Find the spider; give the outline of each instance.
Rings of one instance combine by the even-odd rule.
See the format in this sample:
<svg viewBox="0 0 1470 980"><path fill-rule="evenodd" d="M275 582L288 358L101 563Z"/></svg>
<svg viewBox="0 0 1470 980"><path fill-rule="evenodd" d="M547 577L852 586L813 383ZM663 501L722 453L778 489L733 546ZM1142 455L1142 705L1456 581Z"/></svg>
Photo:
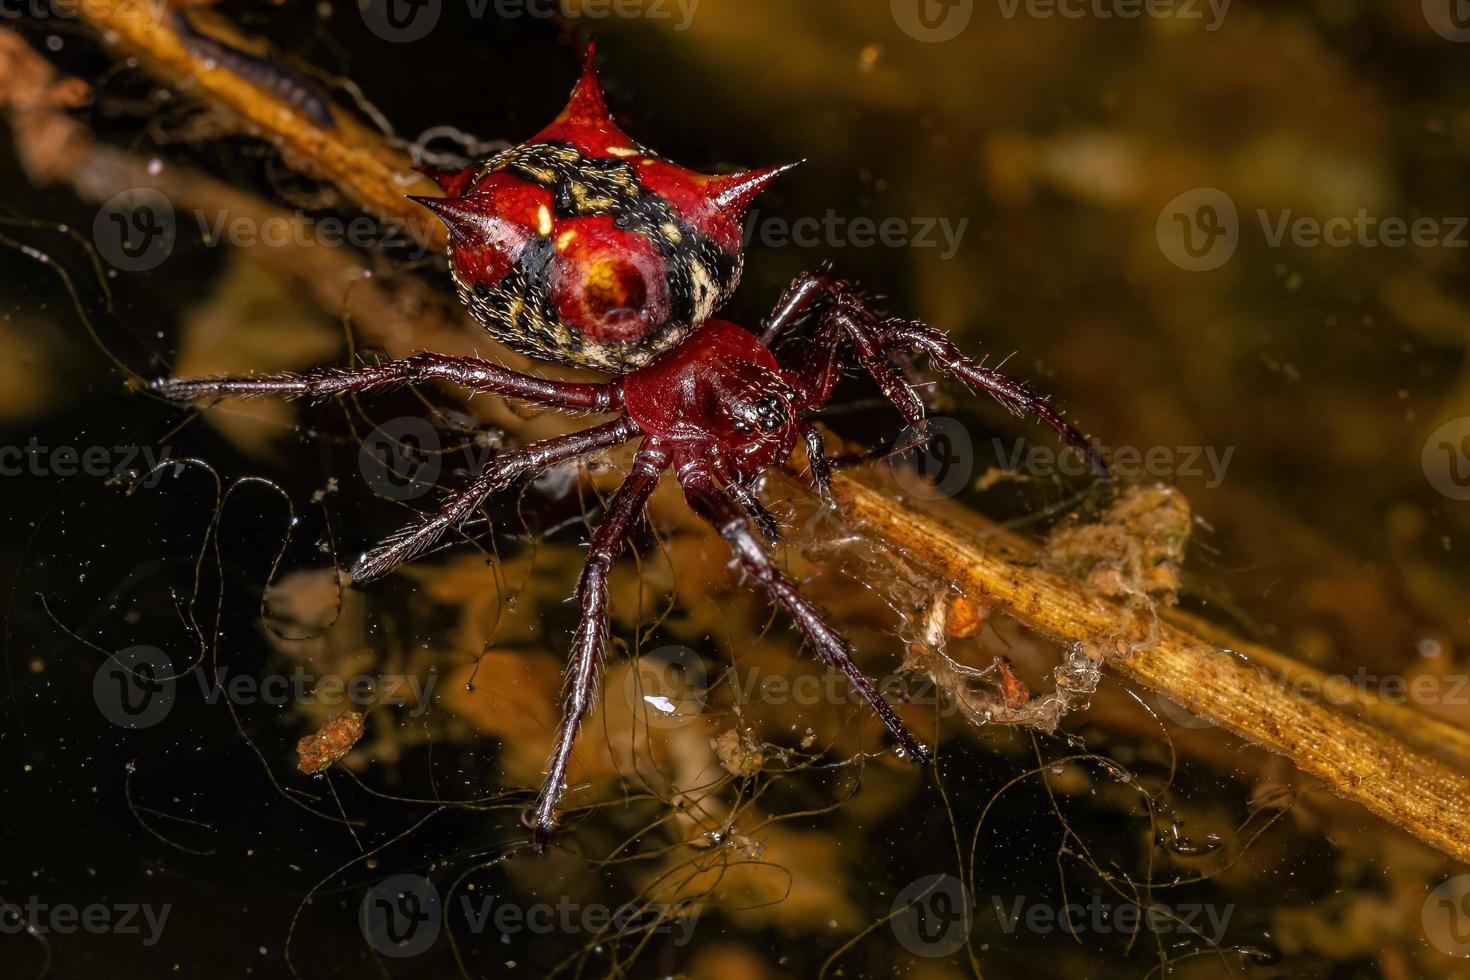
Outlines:
<svg viewBox="0 0 1470 980"><path fill-rule="evenodd" d="M1029 413L1054 429L1105 474L1104 464L1084 437L1024 385L970 360L940 331L919 322L878 316L851 284L825 269L797 277L757 333L713 316L734 292L743 268L742 221L751 202L792 164L721 176L701 175L661 158L624 134L607 111L591 46L566 110L540 134L460 172L431 172L445 196L413 198L444 221L450 233L449 264L461 301L496 340L540 360L602 370L613 377L605 382L564 382L515 372L484 359L424 353L365 366L257 376L159 380L154 388L172 399L267 396L324 398L433 379L573 413L618 413L611 421L500 454L466 487L449 495L439 508L362 554L350 572L354 584L369 583L422 554L518 478L640 439L629 473L606 507L575 589L582 618L572 640L559 725L538 797L529 816L536 848L543 852L556 828L573 744L594 703L607 625L607 577L663 474L672 469L691 508L719 532L742 570L794 621L821 660L845 676L911 759L926 765L930 756L854 662L848 643L778 566L767 549L779 530L754 493L755 480L804 445L814 490L830 505L832 464L811 415L831 398L850 352L913 431L923 433L927 406L915 389L924 383L912 360L915 354L1017 413ZM816 324L810 344L779 359L773 346L808 320Z"/></svg>

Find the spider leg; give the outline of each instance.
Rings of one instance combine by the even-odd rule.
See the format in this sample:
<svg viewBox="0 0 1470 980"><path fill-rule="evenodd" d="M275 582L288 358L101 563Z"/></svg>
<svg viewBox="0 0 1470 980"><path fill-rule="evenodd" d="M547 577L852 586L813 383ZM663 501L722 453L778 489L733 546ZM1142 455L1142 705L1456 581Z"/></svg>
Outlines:
<svg viewBox="0 0 1470 980"><path fill-rule="evenodd" d="M479 358L422 353L406 359L385 361L357 368L323 367L299 373L289 372L246 377L212 377L185 379L159 379L152 388L169 399L184 401L205 397L256 397L265 396L325 398L341 394L361 392L407 383L435 380L448 381L479 392L491 393L573 411L610 411L621 407L621 392L617 383L579 383L544 379L514 371Z"/></svg>
<svg viewBox="0 0 1470 980"><path fill-rule="evenodd" d="M497 456L471 484L447 497L438 511L404 528L360 556L350 572L354 584L363 584L382 577L398 566L423 554L446 533L471 517L491 495L508 487L519 477L626 442L640 434L639 427L624 415L609 423L532 444Z"/></svg>
<svg viewBox="0 0 1470 980"><path fill-rule="evenodd" d="M607 623L607 575L670 461L670 452L653 439L646 439L635 457L630 474L609 503L603 522L596 529L575 594L582 616L573 640L562 706L563 715L546 769L544 782L533 811L533 841L538 852L544 852L557 822L557 807L565 791L566 772L578 732L593 703Z"/></svg>
<svg viewBox="0 0 1470 980"><path fill-rule="evenodd" d="M832 391L842 374L842 360L844 332L841 325L830 317L823 317L814 339L792 377L800 388L801 403L808 407L823 406L832 396ZM805 420L801 425L801 439L806 442L808 463L811 467L811 480L824 504L832 503L832 461L826 453L819 430ZM908 369L914 366L910 361Z"/></svg>
<svg viewBox="0 0 1470 980"><path fill-rule="evenodd" d="M759 530L766 540L773 543L779 540L779 530L775 519L749 485L741 483L730 483L727 488L729 493Z"/></svg>
<svg viewBox="0 0 1470 980"><path fill-rule="evenodd" d="M918 368L910 351L905 349L893 349L888 352L889 359L899 371L908 385L922 402L928 412L933 413L938 403L938 390L932 381Z"/></svg>
<svg viewBox="0 0 1470 980"><path fill-rule="evenodd" d="M832 504L834 500L832 489L832 460L826 455L824 442L821 432L809 421L802 421L800 432L804 441L813 483L819 497L824 504Z"/></svg>
<svg viewBox="0 0 1470 980"><path fill-rule="evenodd" d="M1057 413L1045 399L1037 395L1025 384L970 360L942 331L917 321L887 320L878 325L878 343L886 350L911 349L927 354L932 363L972 388L987 392L1005 407L1018 414L1029 414L1052 428L1090 463L1096 475L1106 478L1109 474L1108 465L1086 437Z"/></svg>
<svg viewBox="0 0 1470 980"><path fill-rule="evenodd" d="M772 601L783 609L797 624L824 663L841 671L907 753L923 765L930 760L929 750L910 734L899 718L852 659L848 643L826 620L821 610L802 595L794 583L782 573L753 530L749 521L731 497L717 486L706 467L695 464L681 468L679 478L687 499L694 510L719 531L744 571L759 583Z"/></svg>
<svg viewBox="0 0 1470 980"><path fill-rule="evenodd" d="M808 349L802 373L809 380L805 403L814 408L829 399L840 370L840 355L832 350L831 324L839 325L851 341L859 360L915 433L902 449L922 441L930 396L911 358L914 350L927 354L932 362L973 389L984 390L1012 412L1031 415L1049 426L1087 459L1099 476L1108 476L1107 465L1088 440L1027 386L970 360L940 331L916 321L880 320L847 281L824 269L799 276L786 291L762 329L761 340L769 346L795 325L826 296L833 303L823 316L813 347Z"/></svg>
<svg viewBox="0 0 1470 980"><path fill-rule="evenodd" d="M825 296L857 296L855 288L826 269L804 273L791 283L762 327L761 341L768 346L793 327ZM841 368L841 351L829 348L820 334L808 351L803 377L820 379L813 387L827 392L815 402L825 402ZM933 409L933 397L928 380L915 366L909 352L905 350L888 351L888 357L910 386L916 389L927 408ZM827 337L828 343L838 338Z"/></svg>
<svg viewBox="0 0 1470 980"><path fill-rule="evenodd" d="M781 335L797 323L822 297L848 291L852 287L826 269L802 273L787 288L763 326L760 336L761 342L768 347Z"/></svg>
<svg viewBox="0 0 1470 980"><path fill-rule="evenodd" d="M827 323L839 327L847 336L858 356L859 362L874 380L884 396L908 424L902 439L889 449L888 453L902 453L925 443L928 437L927 403L908 382L893 359L880 331L880 325L875 315L855 296L843 294L825 316Z"/></svg>

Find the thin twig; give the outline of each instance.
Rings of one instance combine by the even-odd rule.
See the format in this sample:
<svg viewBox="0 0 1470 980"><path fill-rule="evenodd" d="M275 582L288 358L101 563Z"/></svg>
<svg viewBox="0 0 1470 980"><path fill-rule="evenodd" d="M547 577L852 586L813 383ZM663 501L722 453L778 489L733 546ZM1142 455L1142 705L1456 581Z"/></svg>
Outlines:
<svg viewBox="0 0 1470 980"><path fill-rule="evenodd" d="M1290 758L1303 771L1323 779L1333 790L1458 859L1470 862L1470 781L1446 763L1347 711L1303 697L1288 681L1315 673L1285 656L1255 645L1202 638L1184 617L1166 616L1156 623L1117 603L1090 593L1077 581L1034 565L1034 545L997 527L979 530L927 515L844 474L834 482L834 493L846 513L862 528L925 568L1039 633L1064 643L1084 643L1112 652L1105 657L1106 666L1229 731ZM1370 714L1425 744L1435 744L1449 726L1408 709L1379 702L1369 705ZM1275 674L1289 664L1285 681Z"/></svg>
<svg viewBox="0 0 1470 980"><path fill-rule="evenodd" d="M976 532L923 514L848 477L838 477L835 489L841 503L868 531L1038 632L1067 643L1086 643L1121 651L1105 658L1108 667L1230 731L1289 757L1301 770L1321 778L1337 792L1462 861L1470 861L1470 781L1441 760L1412 747L1408 741L1470 760L1470 736L1418 713L1355 694L1358 705L1372 721L1301 696L1287 681L1322 676L1277 652L1203 631L1198 623L1170 613L1154 626L1129 609L1087 592L1078 582L1035 567L1026 542L997 528ZM231 109L293 156L309 162L315 175L334 184L378 215L414 219L423 217L403 196L410 188L409 161L370 130L346 121L336 130L322 129L301 112L225 69L192 57L168 25L147 25L127 0L99 0L84 7L84 14L110 39L145 57L168 78L193 80L196 93Z"/></svg>

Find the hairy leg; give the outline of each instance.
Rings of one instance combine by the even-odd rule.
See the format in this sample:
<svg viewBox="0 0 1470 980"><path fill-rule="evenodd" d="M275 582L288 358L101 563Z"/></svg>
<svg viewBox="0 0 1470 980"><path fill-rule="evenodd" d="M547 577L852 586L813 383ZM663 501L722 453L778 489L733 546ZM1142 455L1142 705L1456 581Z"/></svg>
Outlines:
<svg viewBox="0 0 1470 980"><path fill-rule="evenodd" d="M802 595L794 583L781 572L735 501L715 484L707 468L695 464L681 468L679 478L691 507L719 531L743 569L760 584L771 600L782 608L797 624L823 662L843 673L907 753L919 763L928 763L930 751L910 734L896 714L854 662L847 642L826 620L820 609Z"/></svg>
<svg viewBox="0 0 1470 980"><path fill-rule="evenodd" d="M851 343L861 364L877 384L883 394L917 435L923 435L927 413L927 406L891 359L875 316L855 297L841 296L826 316L829 322L841 328Z"/></svg>
<svg viewBox="0 0 1470 980"><path fill-rule="evenodd" d="M854 300L861 309L866 309L855 287L826 269L801 274L790 284L761 328L761 341L769 347L805 317L826 297ZM824 318L818 333L806 351L801 376L809 380L809 404L818 405L827 401L842 369L842 351L836 341L840 339L840 332L827 329L831 323ZM934 408L934 394L931 384L915 366L908 350L887 351L887 358L928 410Z"/></svg>
<svg viewBox="0 0 1470 980"><path fill-rule="evenodd" d="M565 791L566 773L575 740L586 716L592 708L607 623L607 575L669 463L670 454L663 446L648 438L636 455L630 474L609 503L606 515L594 534L588 556L576 590L576 600L581 610L581 619L573 640L562 705L563 714L533 817L533 838L537 850L543 852L557 823L557 807Z"/></svg>
<svg viewBox="0 0 1470 980"><path fill-rule="evenodd" d="M787 290L762 330L762 341L770 345L816 307L824 297L831 300L803 366L803 376L817 380L809 386L808 406L816 407L828 400L840 369L840 357L833 349L832 326L839 326L851 342L860 362L916 434L911 443L921 441L931 396L923 387L923 377L914 367L910 356L914 350L928 355L932 363L974 389L986 391L1013 413L1031 415L1053 429L1084 456L1099 476L1108 476L1107 466L1090 442L1029 387L969 359L941 331L920 322L878 318L851 285L825 269L798 277Z"/></svg>
<svg viewBox="0 0 1470 980"><path fill-rule="evenodd" d="M611 411L621 407L621 392L617 383L585 383L550 380L516 372L482 359L425 353L401 360L390 360L357 368L325 367L298 373L281 373L239 378L215 377L184 379L162 379L154 383L153 389L168 398L182 401L208 397L257 397L264 396L324 398L342 394L363 392L408 383L441 379L474 390L575 411Z"/></svg>
<svg viewBox="0 0 1470 980"><path fill-rule="evenodd" d="M833 503L832 487L832 462L825 452L824 440L819 430L810 421L804 421L801 426L801 434L805 445L814 487L824 503Z"/></svg>
<svg viewBox="0 0 1470 980"><path fill-rule="evenodd" d="M779 538L779 530L775 518L760 500L757 494L748 484L727 484L727 492L738 503L745 513L756 526L766 540L775 543Z"/></svg>
<svg viewBox="0 0 1470 980"><path fill-rule="evenodd" d="M762 327L760 340L768 347L806 315L822 298L849 290L849 285L826 269L801 274L789 285Z"/></svg>
<svg viewBox="0 0 1470 980"><path fill-rule="evenodd" d="M447 497L438 511L404 528L361 556L350 571L353 582L359 584L380 578L398 566L423 554L452 529L467 520L492 494L508 487L519 477L626 442L640 434L637 424L625 416L599 426L536 443L497 456L471 484Z"/></svg>
<svg viewBox="0 0 1470 980"><path fill-rule="evenodd" d="M887 399L900 413L910 429L903 443L886 451L898 453L924 442L929 406L927 382L914 366L907 350L889 351L878 341L877 320L849 284L820 271L798 278L783 297L764 332L774 340L780 331L790 329L801 317L814 308L821 297L831 295L834 304L821 313L815 335L805 349L797 376L800 380L802 402L809 407L820 407L830 399L844 367L843 356L849 344ZM809 451L812 447L815 433L811 429L803 433ZM825 490L815 465L812 473L820 493Z"/></svg>
<svg viewBox="0 0 1470 980"><path fill-rule="evenodd" d="M928 354L931 362L972 388L987 392L1005 407L1016 414L1033 416L1052 428L1088 461L1097 475L1105 477L1109 474L1107 464L1085 436L1062 418L1045 399L1037 395L1025 384L972 361L941 331L917 321L887 320L879 325L880 342L888 349L908 348Z"/></svg>

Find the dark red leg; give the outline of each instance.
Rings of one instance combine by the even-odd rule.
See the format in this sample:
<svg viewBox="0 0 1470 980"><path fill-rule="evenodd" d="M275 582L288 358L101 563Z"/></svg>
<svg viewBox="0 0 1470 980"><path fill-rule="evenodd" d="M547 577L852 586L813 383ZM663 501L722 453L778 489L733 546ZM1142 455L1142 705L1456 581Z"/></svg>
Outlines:
<svg viewBox="0 0 1470 980"><path fill-rule="evenodd" d="M832 487L832 467L830 459L826 456L823 438L816 426L809 422L802 422L801 432L806 448L813 483L819 496L825 503L833 502Z"/></svg>
<svg viewBox="0 0 1470 980"><path fill-rule="evenodd" d="M581 723L592 708L607 623L607 575L669 463L670 454L663 446L648 438L637 453L630 474L610 501L605 517L595 532L575 596L582 614L572 645L562 706L563 714L533 817L534 844L539 852L544 850L555 827L558 805L565 790L566 771Z"/></svg>
<svg viewBox="0 0 1470 980"><path fill-rule="evenodd" d="M1109 473L1104 461L1086 438L1025 385L970 360L940 331L916 321L880 320L848 283L824 270L803 275L790 285L762 330L762 339L768 346L796 324L826 296L832 303L822 317L813 348L809 347L802 375L813 380L806 393L809 407L825 403L840 372L840 356L833 351L832 326L839 326L850 340L859 360L916 434L911 442L920 441L929 400L919 373L908 358L912 350L928 354L932 362L971 387L988 392L1013 413L1030 414L1054 429L1063 439L1082 453L1101 477Z"/></svg>
<svg viewBox="0 0 1470 980"><path fill-rule="evenodd" d="M751 487L747 485L733 483L726 486L732 498L736 501L759 530L765 539L773 543L779 540L779 530L774 517L764 505Z"/></svg>
<svg viewBox="0 0 1470 980"><path fill-rule="evenodd" d="M821 270L803 273L790 284L763 326L760 339L768 348L782 334L799 322L823 297L849 291L850 286L827 270Z"/></svg>
<svg viewBox="0 0 1470 980"><path fill-rule="evenodd" d="M924 431L927 410L925 404L890 358L876 317L856 298L849 295L841 295L826 317L846 333L858 356L859 361L872 377L884 395L914 431L920 434Z"/></svg>
<svg viewBox="0 0 1470 980"><path fill-rule="evenodd" d="M575 411L610 411L621 407L621 392L617 383L579 383L550 380L522 374L481 359L424 353L402 360L391 360L358 368L327 367L299 373L283 373L240 378L216 377L185 379L163 379L154 383L154 390L173 400L189 400L206 397L254 397L267 396L324 398L420 381L445 380L474 390Z"/></svg>
<svg viewBox="0 0 1470 980"><path fill-rule="evenodd" d="M930 756L928 749L911 735L896 714L853 661L847 641L829 625L820 609L803 596L794 583L782 573L764 547L737 503L716 485L707 468L694 463L680 468L679 479L691 507L719 531L743 569L762 586L771 601L780 606L796 623L824 663L841 671L860 694L906 752L920 763L928 763Z"/></svg>
<svg viewBox="0 0 1470 980"><path fill-rule="evenodd" d="M1052 428L1087 459L1097 475L1106 477L1109 471L1105 462L1086 437L1061 417L1046 400L1033 393L1027 385L978 364L966 357L946 335L931 326L915 321L888 320L879 325L881 343L888 349L908 348L921 351L929 356L931 362L973 388L987 392L1005 407L1017 414L1029 414Z"/></svg>
<svg viewBox="0 0 1470 980"><path fill-rule="evenodd" d="M536 443L498 455L470 485L448 497L437 512L401 530L361 556L351 571L352 582L360 584L380 578L398 566L423 554L447 532L470 518L492 494L508 487L519 477L626 442L640 434L640 429L630 418L621 417L603 425Z"/></svg>
<svg viewBox="0 0 1470 980"><path fill-rule="evenodd" d="M858 309L865 313L867 308L852 285L825 269L800 275L786 290L762 328L761 339L768 347L792 328L825 297L847 298L855 302ZM809 404L822 404L826 402L842 371L842 350L838 342L841 331L829 331L830 321L824 318L818 333L806 354L801 375L809 384ZM914 365L910 353L904 349L886 353L888 361L914 391L917 399L928 409L933 409L932 385Z"/></svg>

